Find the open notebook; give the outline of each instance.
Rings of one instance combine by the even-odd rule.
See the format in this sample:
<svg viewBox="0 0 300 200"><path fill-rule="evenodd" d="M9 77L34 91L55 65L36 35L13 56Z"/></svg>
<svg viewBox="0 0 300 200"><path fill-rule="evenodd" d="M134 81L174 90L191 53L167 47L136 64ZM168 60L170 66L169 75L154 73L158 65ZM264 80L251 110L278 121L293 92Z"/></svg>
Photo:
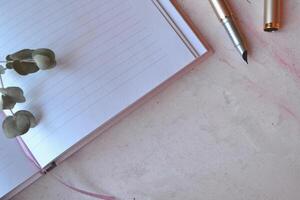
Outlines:
<svg viewBox="0 0 300 200"><path fill-rule="evenodd" d="M20 86L25 91L26 103L17 105L15 110L26 109L32 111L40 121L39 125L28 133L20 138L37 161L41 168L48 168L55 161L61 160L75 151L102 131L126 111L163 83L181 71L192 62L201 58L208 52L206 48L179 13L171 1L167 0L74 0L52 1L28 0L2 0L0 8L1 13L0 22L0 55L3 57L8 54L24 48L39 48L44 47L53 49L57 56L58 65L54 69L23 77L9 71L4 77L5 86ZM0 198L8 198L38 178L40 169L33 164L26 156L16 140L8 140L0 133Z"/></svg>

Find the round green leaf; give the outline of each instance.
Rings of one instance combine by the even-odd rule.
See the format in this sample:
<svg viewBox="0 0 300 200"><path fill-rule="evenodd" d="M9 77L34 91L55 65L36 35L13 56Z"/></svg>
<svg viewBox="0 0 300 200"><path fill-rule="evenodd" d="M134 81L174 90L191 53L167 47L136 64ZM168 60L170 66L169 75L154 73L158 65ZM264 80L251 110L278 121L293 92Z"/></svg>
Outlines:
<svg viewBox="0 0 300 200"><path fill-rule="evenodd" d="M5 88L0 88L0 93L1 93L6 96L9 96L10 97L12 101L19 103L21 103L25 102L26 98L25 100L24 94L22 89L18 87L9 87Z"/></svg>
<svg viewBox="0 0 300 200"><path fill-rule="evenodd" d="M7 138L13 138L19 135L20 135L20 133L16 128L15 122L13 116L9 116L5 118L2 124L2 128Z"/></svg>
<svg viewBox="0 0 300 200"><path fill-rule="evenodd" d="M28 132L29 129L35 126L36 126L37 123L35 118L31 112L24 110L22 110L15 113L14 116L10 116L6 117L2 124L2 127L5 135L9 138L14 138L14 137L22 135Z"/></svg>
<svg viewBox="0 0 300 200"><path fill-rule="evenodd" d="M29 119L23 116L19 117L7 116L9 117L6 117L2 124L2 126L4 133L7 136L5 137L12 138L25 134L29 130L30 126L30 124Z"/></svg>
<svg viewBox="0 0 300 200"><path fill-rule="evenodd" d="M32 52L32 57L34 61L35 61L37 65L41 70L45 70L53 68L56 64L55 55L53 51L49 49L43 48L39 49L37 49Z"/></svg>
<svg viewBox="0 0 300 200"><path fill-rule="evenodd" d="M7 56L6 59L7 61L14 60L25 60L32 59L32 54L33 50L29 49L24 49L22 50L21 50Z"/></svg>
<svg viewBox="0 0 300 200"><path fill-rule="evenodd" d="M22 61L21 64L25 72L26 71L29 75L30 73L34 73L38 71L39 71L39 69L36 63L32 62L30 62Z"/></svg>
<svg viewBox="0 0 300 200"><path fill-rule="evenodd" d="M37 121L33 114L30 112L25 110L21 110L17 112L16 111L15 116L25 116L29 119L30 123L30 127L32 128L36 126L37 125Z"/></svg>
<svg viewBox="0 0 300 200"><path fill-rule="evenodd" d="M14 116L10 116L6 117L2 124L2 127L5 135L9 138L13 138L17 136L23 135L23 134L27 133L30 128L30 118L25 115L16 115Z"/></svg>
<svg viewBox="0 0 300 200"><path fill-rule="evenodd" d="M16 115L16 113L14 119L15 119L16 129L22 134L27 133L30 128L30 120L28 116L23 114Z"/></svg>
<svg viewBox="0 0 300 200"><path fill-rule="evenodd" d="M11 109L15 106L16 102L10 97L5 95L1 95L0 102L1 109Z"/></svg>
<svg viewBox="0 0 300 200"><path fill-rule="evenodd" d="M35 64L37 63L29 62L25 62L16 60L12 62L12 66L17 73L21 75L27 75L31 73L37 72L39 69L37 65Z"/></svg>

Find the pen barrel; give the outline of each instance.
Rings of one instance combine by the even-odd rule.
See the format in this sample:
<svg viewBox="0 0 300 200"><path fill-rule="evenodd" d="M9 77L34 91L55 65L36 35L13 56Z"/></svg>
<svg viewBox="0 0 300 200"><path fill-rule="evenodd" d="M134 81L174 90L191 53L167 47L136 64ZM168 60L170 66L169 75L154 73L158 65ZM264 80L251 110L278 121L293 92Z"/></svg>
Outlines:
<svg viewBox="0 0 300 200"><path fill-rule="evenodd" d="M209 1L211 4L214 10L214 11L219 19L220 21L224 20L232 15L231 11L230 11L229 7L225 1L223 0L209 0Z"/></svg>
<svg viewBox="0 0 300 200"><path fill-rule="evenodd" d="M282 1L280 0L264 0L264 30L268 32L277 31L280 27L280 19L281 7Z"/></svg>
<svg viewBox="0 0 300 200"><path fill-rule="evenodd" d="M243 38L242 39L242 35L235 24L232 18L230 17L228 17L224 19L226 20L222 20L222 23L225 29L233 43L235 47L239 52L242 56L246 49L246 45Z"/></svg>
<svg viewBox="0 0 300 200"><path fill-rule="evenodd" d="M214 11L220 21L223 25L225 29L233 43L235 47L241 55L245 55L244 54L246 50L246 45L244 41L245 41L242 34L241 33L238 29L235 21L233 17L232 12L229 7L229 6L226 1L227 0L209 0Z"/></svg>

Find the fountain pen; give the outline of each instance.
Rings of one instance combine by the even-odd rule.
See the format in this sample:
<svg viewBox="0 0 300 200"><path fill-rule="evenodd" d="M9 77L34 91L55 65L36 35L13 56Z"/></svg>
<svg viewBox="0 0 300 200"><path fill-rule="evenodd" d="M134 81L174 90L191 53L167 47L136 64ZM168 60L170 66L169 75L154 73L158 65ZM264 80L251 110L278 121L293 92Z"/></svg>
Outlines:
<svg viewBox="0 0 300 200"><path fill-rule="evenodd" d="M231 10L229 9L229 5L227 1L225 0L209 0L211 5L213 8L217 16L223 25L231 39L235 47L238 51L239 53L242 57L244 61L248 64L246 43L241 33L238 28L236 23L233 17Z"/></svg>

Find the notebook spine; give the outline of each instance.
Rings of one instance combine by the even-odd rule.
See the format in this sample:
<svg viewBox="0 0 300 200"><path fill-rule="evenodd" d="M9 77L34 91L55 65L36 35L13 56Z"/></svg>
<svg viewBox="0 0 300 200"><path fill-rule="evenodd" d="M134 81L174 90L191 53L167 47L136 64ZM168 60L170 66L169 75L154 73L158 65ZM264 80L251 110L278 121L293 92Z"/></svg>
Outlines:
<svg viewBox="0 0 300 200"><path fill-rule="evenodd" d="M181 17L180 16L177 10L174 6L174 4L170 1L152 0L152 1L171 26L178 35L188 48L195 57L198 57L199 55L199 54L193 45L186 36L183 32L181 27L177 24L175 18L174 20L174 16L171 15L170 12L175 12L177 17ZM170 6L166 6L166 4L168 5Z"/></svg>
<svg viewBox="0 0 300 200"><path fill-rule="evenodd" d="M208 53L211 49L208 44L204 41L202 41L203 39L197 28L189 18L180 8L176 0L152 0L152 1L168 22L173 28L174 30L185 44L187 47L195 57L196 58Z"/></svg>

